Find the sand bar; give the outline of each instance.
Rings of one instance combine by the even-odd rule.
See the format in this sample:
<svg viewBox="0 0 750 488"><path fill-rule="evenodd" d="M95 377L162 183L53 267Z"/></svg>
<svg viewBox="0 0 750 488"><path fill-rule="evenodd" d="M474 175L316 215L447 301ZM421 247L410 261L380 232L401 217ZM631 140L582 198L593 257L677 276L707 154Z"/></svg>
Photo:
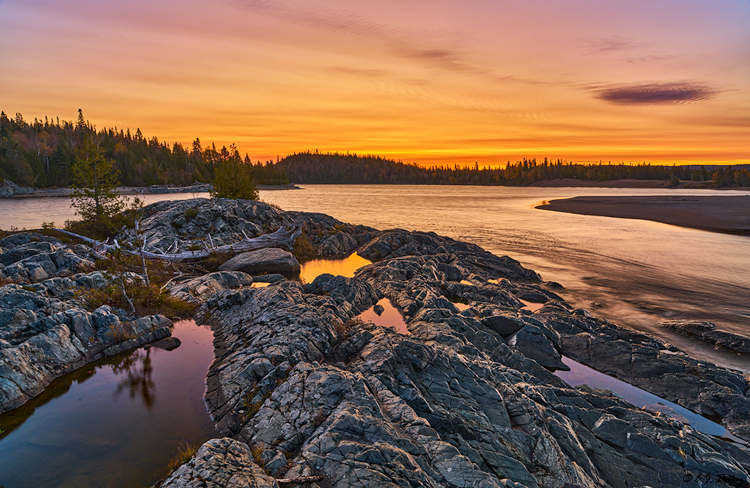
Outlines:
<svg viewBox="0 0 750 488"><path fill-rule="evenodd" d="M655 196L651 197L635 196L611 197L579 197L550 201L535 208L577 214L648 220L685 227L716 232L750 235L750 196L735 196Z"/></svg>

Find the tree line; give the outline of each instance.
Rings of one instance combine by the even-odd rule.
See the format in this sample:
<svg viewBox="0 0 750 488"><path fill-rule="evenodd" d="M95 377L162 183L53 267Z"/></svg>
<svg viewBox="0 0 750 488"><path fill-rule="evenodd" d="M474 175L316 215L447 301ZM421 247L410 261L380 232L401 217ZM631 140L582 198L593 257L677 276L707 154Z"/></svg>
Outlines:
<svg viewBox="0 0 750 488"><path fill-rule="evenodd" d="M435 165L428 167L386 159L375 155L361 155L346 153L323 153L307 151L290 155L271 165L285 172L292 183L309 184L439 184L516 186L531 185L542 181L562 179L576 179L584 181L602 181L626 179L667 181L676 186L680 181L709 182L715 187L750 186L750 174L747 167L677 166L653 165L646 163L632 165L604 163L585 164L556 160L523 159L514 163L510 162L503 168L474 165L466 166Z"/></svg>
<svg viewBox="0 0 750 488"><path fill-rule="evenodd" d="M0 179L8 179L18 184L37 188L54 187L68 187L74 183L73 167L86 140L91 139L105 159L112 161L119 185L128 186L173 185L185 186L195 183L212 183L216 176L216 169L223 163L240 161L249 168L254 181L260 184L276 185L289 184L286 175L268 162L252 162L246 153L243 159L234 145L217 149L214 144L204 146L197 137L188 148L180 143L169 144L159 140L155 136L148 139L137 128L134 134L128 129L109 128L98 130L88 122L80 109L76 121L51 120L47 117L26 122L20 112L10 119L4 112L0 112Z"/></svg>
<svg viewBox="0 0 750 488"><path fill-rule="evenodd" d="M44 120L25 121L19 112L12 119L0 111L0 179L8 179L19 184L38 188L70 186L76 182L72 170L86 139L91 139L104 159L112 162L118 184L126 186L177 185L183 186L195 183L211 183L215 181L218 167L225 165L249 171L255 184L284 185L289 183L356 184L439 184L523 186L543 181L569 178L587 181L602 181L622 179L663 180L675 185L680 181L709 182L715 187L733 187L750 186L750 175L746 166L667 166L644 163L635 165L603 163L583 164L565 161L526 159L508 163L505 168L482 166L436 165L425 167L372 155L308 152L295 153L278 161L252 162L246 153L243 159L235 146L216 148L215 144L204 146L197 137L188 148L180 143L169 144L154 137L147 139L138 128L134 133L116 127L98 130L84 118L80 109L76 121Z"/></svg>

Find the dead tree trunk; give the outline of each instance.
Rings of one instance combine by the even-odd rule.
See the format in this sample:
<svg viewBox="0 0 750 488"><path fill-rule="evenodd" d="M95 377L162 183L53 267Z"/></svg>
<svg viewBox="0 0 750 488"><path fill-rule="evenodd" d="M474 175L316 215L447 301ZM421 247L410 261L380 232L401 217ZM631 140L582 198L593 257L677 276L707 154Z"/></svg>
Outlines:
<svg viewBox="0 0 750 488"><path fill-rule="evenodd" d="M285 226L272 233L250 239L246 234L244 239L235 243L218 247L212 246L204 250L186 251L175 253L159 253L146 251L142 248L138 251L122 250L128 254L137 255L150 259L157 259L172 262L178 262L204 259L213 254L237 254L270 247L279 247L292 249L296 239L301 233L301 228ZM59 232L82 240L91 245L98 254L103 254L117 248L122 249L116 241L112 244L102 242L61 229L53 229Z"/></svg>

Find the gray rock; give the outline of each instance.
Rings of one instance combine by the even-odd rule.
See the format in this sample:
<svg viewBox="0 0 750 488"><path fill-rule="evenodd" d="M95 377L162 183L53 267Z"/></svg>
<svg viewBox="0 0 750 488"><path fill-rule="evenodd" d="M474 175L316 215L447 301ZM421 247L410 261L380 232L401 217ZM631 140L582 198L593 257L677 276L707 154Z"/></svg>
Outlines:
<svg viewBox="0 0 750 488"><path fill-rule="evenodd" d="M85 310L75 296L86 288L106 286L106 277L100 272L76 275L71 277L47 277L59 271L58 264L69 270L85 266L86 259L81 257L81 249L37 239L34 234L17 234L1 240L4 251L14 256L15 261L3 270L15 270L15 276L35 282L32 286L14 284L0 287L0 373L0 413L15 408L39 393L54 379L91 361L167 337L171 334L171 321L161 316L140 317L134 320L126 317L123 311L104 306L92 312ZM21 246L23 252L14 252L14 246ZM36 254L27 255L30 250Z"/></svg>
<svg viewBox="0 0 750 488"><path fill-rule="evenodd" d="M612 341L614 330L586 315L574 315L563 302L552 300L534 318L520 314L513 293L526 285L512 281L534 276L502 260L483 261L483 251L456 251L453 244L431 235L407 235L400 231L378 235L363 247L372 253L416 253L384 258L348 279L324 274L306 286L286 280L273 287L218 292L201 309L210 310L216 334L216 357L207 377L206 402L221 434L263 449L263 460L276 477L323 475L322 486L516 486L539 487L584 486L682 486L685 474L711 476L717 486L747 485L750 457L745 451L719 439L712 439L670 419L638 409L608 392L571 388L544 367L561 367L559 350L571 336L600 333ZM411 335L401 335L387 328L351 320L358 309L385 296L406 318ZM446 296L471 297L474 313L461 314ZM502 316L508 320L493 326L513 328L511 348L487 319ZM449 266L472 278L472 286L448 280ZM658 355L630 362L641 368L641 360L668 368ZM423 254L442 245L446 252ZM725 400L703 401L717 408ZM634 343L648 343L637 335L631 336ZM494 284L482 280L511 277ZM619 368L626 357L614 356Z"/></svg>
<svg viewBox="0 0 750 488"><path fill-rule="evenodd" d="M266 248L250 252L240 254L227 261L220 266L220 269L224 271L241 271L250 274L277 273L290 275L299 273L300 267L299 263L291 253L277 248Z"/></svg>
<svg viewBox="0 0 750 488"><path fill-rule="evenodd" d="M254 461L250 448L246 444L227 438L209 440L200 447L193 458L173 472L160 486L164 488L278 488L276 481L265 473Z"/></svg>
<svg viewBox="0 0 750 488"><path fill-rule="evenodd" d="M742 354L750 354L750 337L723 331L716 328L715 324L708 322L694 322L670 321L657 324L659 326L680 332L681 334L689 336L710 344L723 347L732 351Z"/></svg>
<svg viewBox="0 0 750 488"><path fill-rule="evenodd" d="M482 324L489 328L498 334L503 337L507 337L519 331L524 325L524 321L517 317L507 314L500 315L495 315L481 319Z"/></svg>
<svg viewBox="0 0 750 488"><path fill-rule="evenodd" d="M182 281L172 282L168 287L169 293L173 296L192 303L201 303L219 291L230 289L235 289L250 285L253 281L252 277L246 273L241 271L220 271Z"/></svg>
<svg viewBox="0 0 750 488"><path fill-rule="evenodd" d="M20 186L13 182L9 180L0 180L0 198L6 198L11 197L16 195L29 194L33 193L34 191L32 188L24 186Z"/></svg>

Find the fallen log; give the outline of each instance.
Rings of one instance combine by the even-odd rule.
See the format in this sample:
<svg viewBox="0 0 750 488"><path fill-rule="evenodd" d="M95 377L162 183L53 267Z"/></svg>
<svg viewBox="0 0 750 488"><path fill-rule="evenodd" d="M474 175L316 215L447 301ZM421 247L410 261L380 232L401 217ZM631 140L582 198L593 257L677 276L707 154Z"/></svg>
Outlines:
<svg viewBox="0 0 750 488"><path fill-rule="evenodd" d="M53 229L66 235L82 240L91 245L96 253L102 255L115 249L120 249L127 254L141 256L150 259L155 259L172 262L177 262L204 259L214 254L237 254L270 247L277 247L292 249L296 239L301 233L301 228L290 226L284 226L272 233L262 235L255 238L250 238L245 234L245 238L235 243L216 247L212 246L202 250L185 251L177 253L159 253L147 251L143 249L135 251L124 249L115 240L111 245L108 241L102 242L61 229Z"/></svg>

